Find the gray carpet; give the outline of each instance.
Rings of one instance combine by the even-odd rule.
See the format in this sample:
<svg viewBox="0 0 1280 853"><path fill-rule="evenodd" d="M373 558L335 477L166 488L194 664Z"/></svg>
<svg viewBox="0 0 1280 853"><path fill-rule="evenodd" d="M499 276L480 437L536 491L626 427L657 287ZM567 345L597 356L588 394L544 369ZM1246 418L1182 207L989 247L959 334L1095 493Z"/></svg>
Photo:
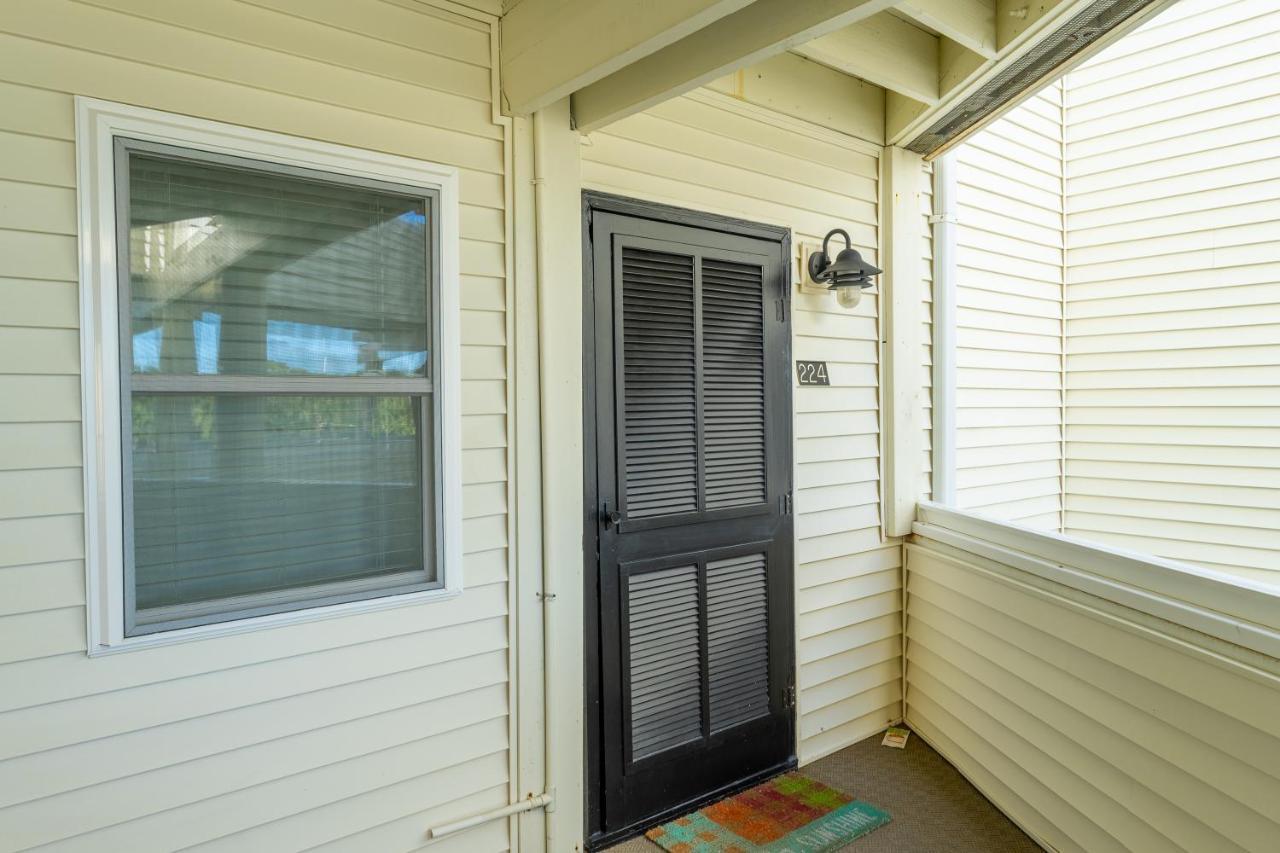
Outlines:
<svg viewBox="0 0 1280 853"><path fill-rule="evenodd" d="M803 773L888 811L894 820L842 849L851 853L1040 853L1041 848L1012 823L936 752L913 733L904 751L880 746L880 734L801 769ZM640 837L615 846L607 853L658 853L662 848Z"/></svg>

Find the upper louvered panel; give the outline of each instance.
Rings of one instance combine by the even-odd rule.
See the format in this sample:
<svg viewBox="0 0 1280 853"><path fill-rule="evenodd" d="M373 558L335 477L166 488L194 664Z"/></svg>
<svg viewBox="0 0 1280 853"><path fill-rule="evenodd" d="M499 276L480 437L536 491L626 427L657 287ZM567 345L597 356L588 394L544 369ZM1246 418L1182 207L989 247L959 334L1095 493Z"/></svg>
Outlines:
<svg viewBox="0 0 1280 853"><path fill-rule="evenodd" d="M710 509L758 504L766 500L764 328L763 324L763 279L761 266L706 258L702 262L702 303L705 470L705 505Z"/></svg>
<svg viewBox="0 0 1280 853"><path fill-rule="evenodd" d="M766 556L760 553L707 562L707 623L709 686L711 731L715 732L769 713L769 691Z"/></svg>
<svg viewBox="0 0 1280 853"><path fill-rule="evenodd" d="M628 517L638 519L697 510L697 429L696 356L693 258L625 246L622 250L622 275L624 394L623 443L625 455L624 484Z"/></svg>
<svg viewBox="0 0 1280 853"><path fill-rule="evenodd" d="M629 669L631 728L631 760L635 761L702 737L702 681L699 589L697 566L681 566L630 576L628 588L627 640L629 647Z"/></svg>

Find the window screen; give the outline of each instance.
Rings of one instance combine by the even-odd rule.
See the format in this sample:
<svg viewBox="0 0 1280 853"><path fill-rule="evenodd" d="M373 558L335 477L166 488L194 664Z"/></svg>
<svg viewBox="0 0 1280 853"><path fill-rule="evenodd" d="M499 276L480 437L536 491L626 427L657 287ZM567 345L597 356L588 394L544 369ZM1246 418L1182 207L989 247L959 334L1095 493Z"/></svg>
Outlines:
<svg viewBox="0 0 1280 853"><path fill-rule="evenodd" d="M121 319L125 505L126 631L136 634L428 588L437 584L436 402L433 387L435 201L432 193L123 140L117 142Z"/></svg>

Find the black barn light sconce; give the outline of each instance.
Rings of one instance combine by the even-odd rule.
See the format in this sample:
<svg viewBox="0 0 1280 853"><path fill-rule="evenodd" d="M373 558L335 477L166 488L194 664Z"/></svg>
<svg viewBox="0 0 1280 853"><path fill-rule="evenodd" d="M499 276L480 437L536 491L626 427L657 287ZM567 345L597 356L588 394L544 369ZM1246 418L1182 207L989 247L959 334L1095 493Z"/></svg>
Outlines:
<svg viewBox="0 0 1280 853"><path fill-rule="evenodd" d="M824 238L821 250L813 252L808 258L807 269L809 276L813 281L827 285L836 295L838 303L845 308L854 308L859 304L863 290L872 286L871 277L881 274L882 270L864 261L858 252L852 248L850 235L844 230L838 228L830 231ZM828 252L828 243L834 235L842 235L847 246L840 251L833 261Z"/></svg>

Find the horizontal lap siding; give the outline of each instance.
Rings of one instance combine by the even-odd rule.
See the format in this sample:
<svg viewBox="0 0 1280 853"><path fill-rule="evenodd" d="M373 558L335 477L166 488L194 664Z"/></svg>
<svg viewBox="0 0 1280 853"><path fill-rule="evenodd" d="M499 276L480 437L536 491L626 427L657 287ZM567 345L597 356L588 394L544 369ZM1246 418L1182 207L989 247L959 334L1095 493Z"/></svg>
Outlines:
<svg viewBox="0 0 1280 853"><path fill-rule="evenodd" d="M1057 531L1061 521L1062 218L1061 87L1055 84L977 135L957 152L956 388L956 505L1019 523Z"/></svg>
<svg viewBox="0 0 1280 853"><path fill-rule="evenodd" d="M908 721L1003 810L1035 836L1063 853L1270 852L1280 831L1280 684L1272 677L1131 624L1132 614L1070 604L1069 591L1048 582L1023 583L1019 572L971 557L958 560L926 539L907 548L909 635L907 689Z"/></svg>
<svg viewBox="0 0 1280 853"><path fill-rule="evenodd" d="M839 309L831 297L792 292L794 357L828 361L832 387L794 389L799 686L800 761L811 760L869 735L898 717L900 696L900 546L881 537L879 512L878 359L877 299L869 297L852 313ZM823 131L800 127L791 119L762 120L753 108L738 108L722 96L701 92L671 101L590 136L582 150L584 183L588 188L792 228L794 242L816 243L833 226L848 228L858 249L874 264L877 259L877 159L875 149Z"/></svg>
<svg viewBox="0 0 1280 853"><path fill-rule="evenodd" d="M163 851L194 845L206 850L408 850L420 846L428 824L508 803L507 430L503 129L491 121L489 27L442 10L373 0L352 3L270 0L176 4L154 0L73 3L8 2L0 13L0 684L0 849ZM73 98L77 93L455 165L461 170L465 594L454 600L93 659L85 656ZM498 821L433 850L503 850L508 846L506 824Z"/></svg>
<svg viewBox="0 0 1280 853"><path fill-rule="evenodd" d="M1280 222L1280 10L1265 0L1226 3L1185 0L1068 78L1068 349L1066 530L1070 534L1280 583Z"/></svg>

